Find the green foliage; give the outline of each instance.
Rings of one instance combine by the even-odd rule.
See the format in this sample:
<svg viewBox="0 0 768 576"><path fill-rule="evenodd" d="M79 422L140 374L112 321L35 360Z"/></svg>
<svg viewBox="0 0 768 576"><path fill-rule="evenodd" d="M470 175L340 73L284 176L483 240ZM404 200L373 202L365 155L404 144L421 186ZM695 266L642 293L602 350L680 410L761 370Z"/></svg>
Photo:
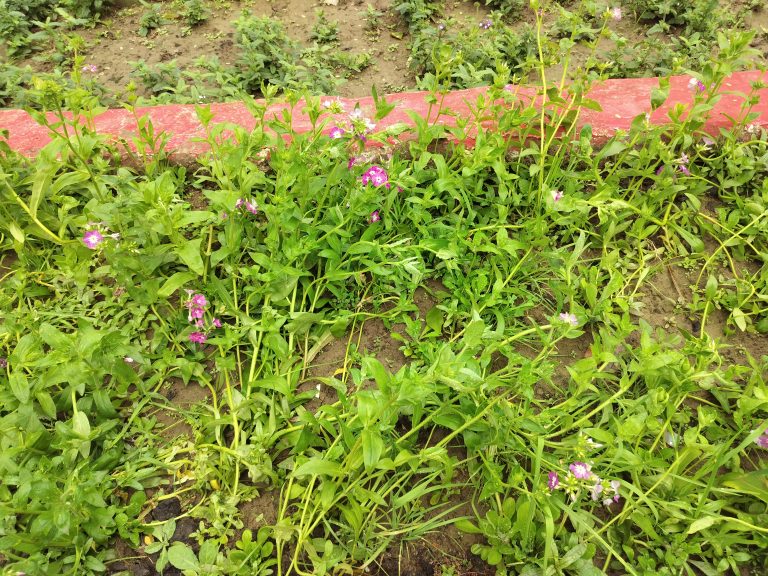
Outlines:
<svg viewBox="0 0 768 576"><path fill-rule="evenodd" d="M298 89L305 88L317 93L332 93L335 82L332 71L325 67L308 67L301 58L299 46L288 37L282 25L279 21L266 17L256 17L245 11L235 23L236 32L235 41L242 52L236 66L242 86L251 93L259 93L263 85L272 85L282 89Z"/></svg>
<svg viewBox="0 0 768 576"><path fill-rule="evenodd" d="M671 27L677 27L683 29L687 35L697 32L711 37L718 29L722 18L719 8L719 0L708 0L690 3L671 0L626 0L622 3L632 10L641 20L651 20L657 22L656 27L660 30L667 30Z"/></svg>
<svg viewBox="0 0 768 576"><path fill-rule="evenodd" d="M203 0L185 0L181 16L188 26L193 27L198 25L208 20L210 16L210 12Z"/></svg>
<svg viewBox="0 0 768 576"><path fill-rule="evenodd" d="M32 161L15 153L0 138L0 513L0 544L8 572L96 575L117 568L116 538L162 570L196 574L333 574L372 571L387 550L408 549L451 524L474 537L472 552L498 574L760 574L766 571L766 451L756 443L768 426L767 360L758 337L767 329L768 137L752 123L758 86L747 96L737 124L707 141L701 130L729 75L753 57L748 33L717 34L718 50L698 72L705 90L693 93L690 107L673 106L663 127L641 116L598 148L575 120L587 101L588 75L561 93L548 82L547 107L538 110L504 88L510 70L494 62L488 96L450 128L413 114L414 129L373 127L395 107L374 91L371 105L344 111L339 102L305 96L308 131L295 133L296 94L280 116L267 116L265 105L247 98L255 128L213 123L210 107L196 107L209 151L191 166L172 165L151 121L136 114L139 135L120 149L91 130L101 95L78 71L84 62L75 54L69 82L6 66L2 98L26 98L35 121L50 129L53 139ZM277 87L302 88L330 46L301 52L274 22L243 15L238 41L252 58L250 88L273 102ZM485 55L505 45L496 19L487 30L435 31L434 68L428 98L438 113L441 89L470 77L449 39L462 34ZM205 98L237 76L219 63L201 64L201 77L166 65L135 72L158 97ZM245 504L276 501L275 517L256 519L259 530L246 529ZM557 52L538 35L530 65L542 72ZM396 131L406 140L401 148L366 149L360 136L385 146ZM403 358L369 334L392 333ZM660 106L670 91L663 79L650 102ZM181 535L180 524L192 520L194 533ZM168 501L182 508L159 518ZM442 566L442 574L461 573L461 567ZM330 121L344 132L330 139Z"/></svg>
<svg viewBox="0 0 768 576"><path fill-rule="evenodd" d="M144 37L148 36L153 31L160 28L168 22L163 16L160 10L160 6L156 4L147 4L142 2L145 8L139 21L139 27L138 34Z"/></svg>
<svg viewBox="0 0 768 576"><path fill-rule="evenodd" d="M517 32L495 21L487 30L480 26L459 27L455 21L449 20L444 24L445 30L434 27L422 28L413 38L408 65L417 73L421 88L431 86L437 78L445 89L458 89L493 83L497 74L501 71L521 74L531 68L536 48L535 35L530 27L524 26Z"/></svg>
<svg viewBox="0 0 768 576"><path fill-rule="evenodd" d="M328 20L323 10L316 10L316 16L317 20L312 29L310 37L319 44L333 44L338 42L338 23L334 21L334 22Z"/></svg>
<svg viewBox="0 0 768 576"><path fill-rule="evenodd" d="M524 0L485 0L485 6L488 6L506 16L516 19L521 18L526 12L529 9Z"/></svg>

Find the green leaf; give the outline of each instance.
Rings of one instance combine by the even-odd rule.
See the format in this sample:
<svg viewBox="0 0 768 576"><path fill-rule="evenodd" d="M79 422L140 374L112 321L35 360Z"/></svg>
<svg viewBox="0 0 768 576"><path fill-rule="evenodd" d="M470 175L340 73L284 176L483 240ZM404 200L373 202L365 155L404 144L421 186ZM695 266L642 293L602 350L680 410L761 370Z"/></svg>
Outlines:
<svg viewBox="0 0 768 576"><path fill-rule="evenodd" d="M9 383L11 391L15 397L19 400L20 403L25 404L28 402L30 395L30 387L26 375L20 370L14 370L9 377Z"/></svg>
<svg viewBox="0 0 768 576"><path fill-rule="evenodd" d="M444 312L437 307L433 307L427 312L426 317L426 323L429 328L433 331L437 333L443 332L442 330L444 319Z"/></svg>
<svg viewBox="0 0 768 576"><path fill-rule="evenodd" d="M294 471L294 476L317 475L325 475L333 477L341 475L342 471L341 465L337 462L330 461L317 457L313 457L298 467Z"/></svg>
<svg viewBox="0 0 768 576"><path fill-rule="evenodd" d="M472 321L466 326L463 339L462 344L468 348L473 348L480 344L482 339L482 335L485 329L484 321L478 318Z"/></svg>
<svg viewBox="0 0 768 576"><path fill-rule="evenodd" d="M290 315L291 319L292 320L285 325L286 330L291 333L297 335L305 335L313 325L319 323L325 318L325 313L295 312Z"/></svg>
<svg viewBox="0 0 768 576"><path fill-rule="evenodd" d="M739 308L734 308L732 312L732 316L733 320L736 325L742 332L747 330L747 323L748 319L744 312Z"/></svg>
<svg viewBox="0 0 768 576"><path fill-rule="evenodd" d="M574 563L581 558L582 558L587 550L587 545L582 543L575 546L566 552L561 558L559 564L560 568L565 568L569 566Z"/></svg>
<svg viewBox="0 0 768 576"><path fill-rule="evenodd" d="M687 532L688 535L698 532L707 528L722 520L720 517L712 516L706 516L693 521Z"/></svg>
<svg viewBox="0 0 768 576"><path fill-rule="evenodd" d="M168 560L174 567L180 570L198 570L200 566L197 558L192 549L186 544L182 542L175 542L168 550Z"/></svg>
<svg viewBox="0 0 768 576"><path fill-rule="evenodd" d="M87 415L81 411L78 411L73 417L73 423L72 421L73 429L74 433L81 437L81 438L86 439L89 437L91 430L90 424Z"/></svg>
<svg viewBox="0 0 768 576"><path fill-rule="evenodd" d="M714 300L717 292L718 286L718 282L715 276L711 275L708 278L705 289L705 295L708 300Z"/></svg>
<svg viewBox="0 0 768 576"><path fill-rule="evenodd" d="M8 225L11 234L16 241L20 244L24 244L25 240L25 235L23 231L16 223L11 221Z"/></svg>
<svg viewBox="0 0 768 576"><path fill-rule="evenodd" d="M367 470L373 469L379 460L384 450L384 442L377 430L368 428L363 430L361 435L363 450L363 459L364 465Z"/></svg>
<svg viewBox="0 0 768 576"><path fill-rule="evenodd" d="M465 519L459 519L454 524L456 528L462 532L470 534L483 534L482 530L469 520Z"/></svg>
<svg viewBox="0 0 768 576"><path fill-rule="evenodd" d="M659 88L651 90L651 104L652 110L658 109L668 98L670 90L670 85L669 78L659 78Z"/></svg>
<svg viewBox="0 0 768 576"><path fill-rule="evenodd" d="M176 252L182 262L188 266L190 270L200 276L204 275L204 265L200 250L201 242L202 238L197 238L190 240L181 245L176 247Z"/></svg>
<svg viewBox="0 0 768 576"><path fill-rule="evenodd" d="M610 142L601 149L596 156L596 162L608 157L615 155L623 151L627 148L627 144L615 140Z"/></svg>
<svg viewBox="0 0 768 576"><path fill-rule="evenodd" d="M197 279L198 275L188 272L177 272L167 279L165 283L160 288L157 293L160 298L167 298L183 285L190 281Z"/></svg>

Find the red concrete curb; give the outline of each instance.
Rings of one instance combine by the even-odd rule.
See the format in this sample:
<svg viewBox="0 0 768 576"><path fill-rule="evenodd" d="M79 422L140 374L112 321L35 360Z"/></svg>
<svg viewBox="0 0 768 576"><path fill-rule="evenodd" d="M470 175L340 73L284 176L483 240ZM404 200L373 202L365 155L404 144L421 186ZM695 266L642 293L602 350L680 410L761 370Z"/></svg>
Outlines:
<svg viewBox="0 0 768 576"><path fill-rule="evenodd" d="M578 126L591 125L594 141L599 144L614 135L617 130L628 130L633 118L651 111L651 92L659 86L659 78L609 80L594 86L587 96L600 104L602 111L582 110ZM148 116L156 133L165 132L169 137L166 149L180 160L198 155L206 150L207 145L197 140L206 136L193 105L163 105L137 109L138 116ZM717 135L720 128L731 128L734 119L741 119L741 108L754 83L760 81L768 85L768 73L752 71L732 74L723 84L720 99L710 114L704 130ZM0 110L0 129L9 131L8 141L11 147L24 155L33 156L50 141L48 129L35 123L24 110ZM392 112L376 126L376 131L401 123L415 125L406 112L411 110L425 119L428 113L427 91L386 95L386 101L396 106ZM130 142L138 134L134 115L125 109L111 109L95 118L96 131ZM456 124L456 117L470 117L472 104L488 89L476 88L450 92L444 98L443 109L451 111L451 115L444 114L437 118L433 107L431 120L450 126ZM694 92L689 86L689 76L677 76L670 79L670 93L667 102L650 115L650 122L657 124L669 122L669 113L678 103L688 107L693 103ZM243 102L209 104L213 117L212 123L233 123L251 130L256 122ZM759 114L753 123L768 128L768 87L758 90L758 100L751 110ZM374 108L373 99L369 97L358 99L338 98L349 112L357 103L367 115L372 116ZM294 109L293 128L300 133L311 128L308 116L302 110L304 104L301 100ZM529 99L535 96L536 88L507 86L513 94ZM278 116L289 104L276 104L267 109L267 117ZM321 100L337 100L329 97Z"/></svg>

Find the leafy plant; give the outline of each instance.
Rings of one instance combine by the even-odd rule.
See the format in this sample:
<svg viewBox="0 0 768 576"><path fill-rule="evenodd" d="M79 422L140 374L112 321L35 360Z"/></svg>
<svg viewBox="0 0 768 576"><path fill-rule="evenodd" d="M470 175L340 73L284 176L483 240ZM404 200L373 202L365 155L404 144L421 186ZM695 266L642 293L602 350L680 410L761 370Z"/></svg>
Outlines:
<svg viewBox="0 0 768 576"><path fill-rule="evenodd" d="M316 22L312 29L310 37L318 43L321 44L332 44L338 42L338 23L329 21L326 16L324 10L316 10Z"/></svg>
<svg viewBox="0 0 768 576"><path fill-rule="evenodd" d="M183 6L182 17L189 27L197 26L209 19L210 13L206 5L203 0L186 0Z"/></svg>
<svg viewBox="0 0 768 576"><path fill-rule="evenodd" d="M148 36L153 31L160 28L168 22L163 16L158 5L156 4L149 4L143 3L145 9L143 12L139 21L139 26L138 35L144 37Z"/></svg>

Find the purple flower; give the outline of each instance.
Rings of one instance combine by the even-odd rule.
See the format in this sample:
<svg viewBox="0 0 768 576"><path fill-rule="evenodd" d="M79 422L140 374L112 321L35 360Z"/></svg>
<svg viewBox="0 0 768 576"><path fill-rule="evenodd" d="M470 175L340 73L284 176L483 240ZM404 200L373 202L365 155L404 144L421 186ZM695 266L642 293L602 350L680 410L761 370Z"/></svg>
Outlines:
<svg viewBox="0 0 768 576"><path fill-rule="evenodd" d="M258 214L258 207L256 204L246 200L245 202L245 206L246 210L250 212L251 214L256 215Z"/></svg>
<svg viewBox="0 0 768 576"><path fill-rule="evenodd" d="M202 344L206 343L207 337L204 333L198 332L193 332L189 334L189 341L193 343Z"/></svg>
<svg viewBox="0 0 768 576"><path fill-rule="evenodd" d="M691 173L687 167L686 165L680 165L678 168L680 172L684 174L685 176L689 176L692 174Z"/></svg>
<svg viewBox="0 0 768 576"><path fill-rule="evenodd" d="M563 312L559 314L560 320L569 324L573 326L578 326L578 319L575 314Z"/></svg>
<svg viewBox="0 0 768 576"><path fill-rule="evenodd" d="M558 202L562 199L564 195L562 191L556 190L552 190L551 193L554 202Z"/></svg>
<svg viewBox="0 0 768 576"><path fill-rule="evenodd" d="M82 239L83 243L90 249L96 249L104 240L104 236L97 230L87 230Z"/></svg>
<svg viewBox="0 0 768 576"><path fill-rule="evenodd" d="M91 64L87 64L89 65L85 65L80 69L84 72L95 73L99 70L98 69L95 65Z"/></svg>
<svg viewBox="0 0 768 576"><path fill-rule="evenodd" d="M702 92L707 88L702 81L694 77L690 77L688 84L688 89L692 91Z"/></svg>
<svg viewBox="0 0 768 576"><path fill-rule="evenodd" d="M766 431L760 436L756 438L755 442L759 447L764 449L768 449L768 431Z"/></svg>
<svg viewBox="0 0 768 576"><path fill-rule="evenodd" d="M215 328L221 328L222 324L221 322L218 318L214 318L213 317L212 324Z"/></svg>
<svg viewBox="0 0 768 576"><path fill-rule="evenodd" d="M203 308L207 306L208 303L204 295L198 293L193 295L190 301L192 306Z"/></svg>
<svg viewBox="0 0 768 576"><path fill-rule="evenodd" d="M344 133L345 135L345 130L337 126L333 126L329 132L329 137L333 139L337 139L343 137Z"/></svg>
<svg viewBox="0 0 768 576"><path fill-rule="evenodd" d="M559 485L559 477L556 471L550 471L548 474L548 482L547 484L550 491L555 490Z"/></svg>
<svg viewBox="0 0 768 576"><path fill-rule="evenodd" d="M485 30L489 29L492 25L493 23L491 19L485 19L479 23L479 27L484 30Z"/></svg>
<svg viewBox="0 0 768 576"><path fill-rule="evenodd" d="M389 188L388 179L388 174L384 168L374 165L369 168L362 176L362 184L365 185L372 183L377 187L383 185L387 185Z"/></svg>
<svg viewBox="0 0 768 576"><path fill-rule="evenodd" d="M664 164L661 164L656 171L656 175L661 175L664 170L665 166Z"/></svg>
<svg viewBox="0 0 768 576"><path fill-rule="evenodd" d="M8 364L8 362L6 358L4 357L0 357L0 369L4 369L7 368Z"/></svg>
<svg viewBox="0 0 768 576"><path fill-rule="evenodd" d="M242 198L238 198L235 205L236 209L243 207L249 212L254 215L258 215L258 205Z"/></svg>
<svg viewBox="0 0 768 576"><path fill-rule="evenodd" d="M380 215L378 210L376 210L372 212L370 217L369 220L370 223L374 223L380 221Z"/></svg>
<svg viewBox="0 0 768 576"><path fill-rule="evenodd" d="M589 464L581 462L573 462L569 467L569 469L575 478L580 479L588 479L592 477L591 467Z"/></svg>
<svg viewBox="0 0 768 576"><path fill-rule="evenodd" d="M612 489L614 493L613 500L614 502L618 502L620 498L619 493L620 483L621 485L620 481L616 480L611 480L610 483L611 489Z"/></svg>

